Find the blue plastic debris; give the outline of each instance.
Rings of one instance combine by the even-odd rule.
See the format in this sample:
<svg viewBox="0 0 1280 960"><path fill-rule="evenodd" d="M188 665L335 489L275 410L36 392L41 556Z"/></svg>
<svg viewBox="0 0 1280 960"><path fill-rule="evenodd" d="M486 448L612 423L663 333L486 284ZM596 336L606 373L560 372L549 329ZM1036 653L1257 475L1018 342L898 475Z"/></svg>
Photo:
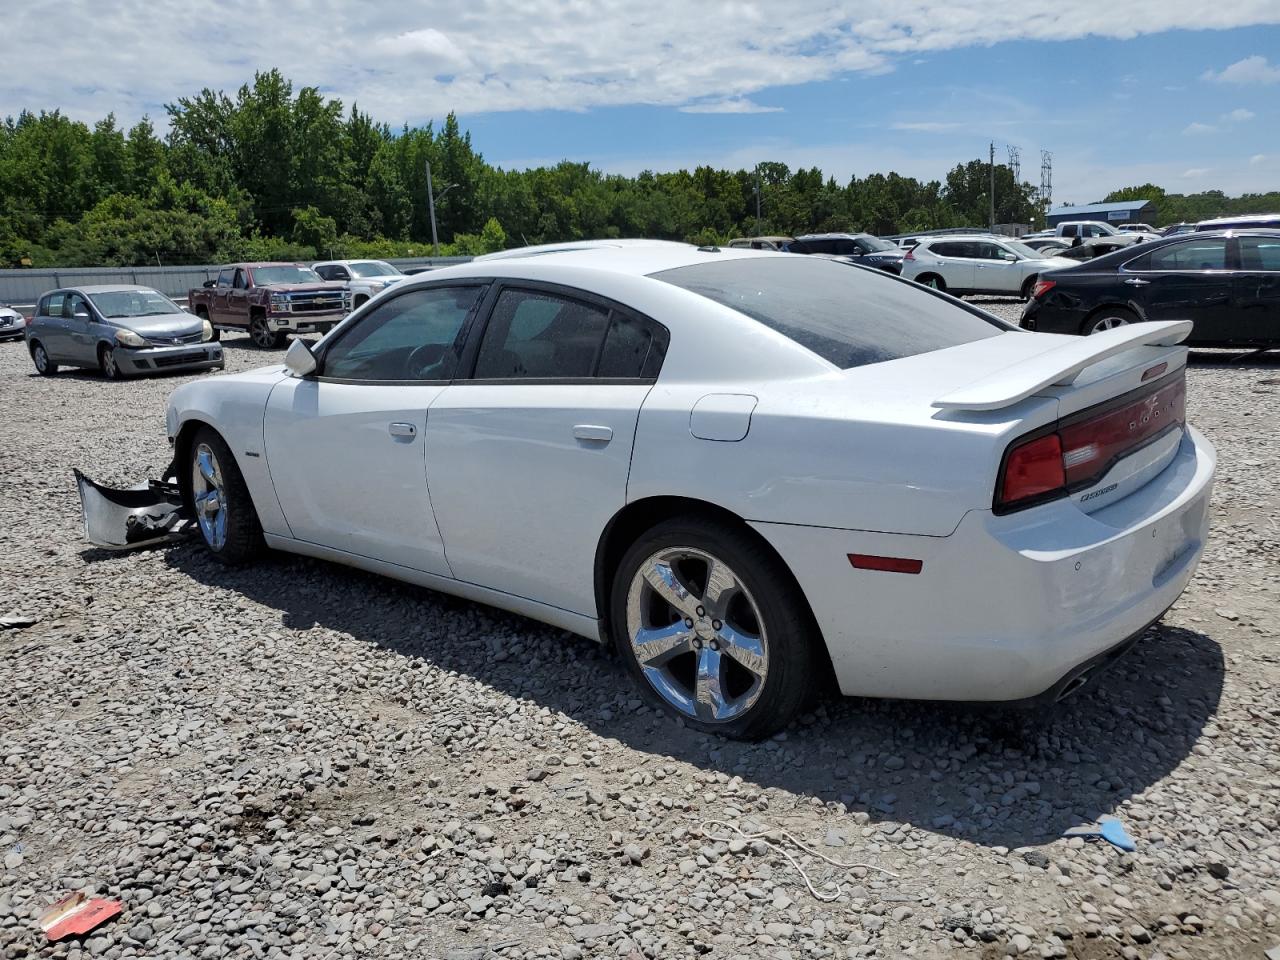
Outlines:
<svg viewBox="0 0 1280 960"><path fill-rule="evenodd" d="M1128 835L1123 825L1117 818L1108 817L1099 819L1096 825L1071 828L1062 834L1067 837L1102 838L1119 849L1129 852L1136 851L1136 845L1132 838Z"/></svg>

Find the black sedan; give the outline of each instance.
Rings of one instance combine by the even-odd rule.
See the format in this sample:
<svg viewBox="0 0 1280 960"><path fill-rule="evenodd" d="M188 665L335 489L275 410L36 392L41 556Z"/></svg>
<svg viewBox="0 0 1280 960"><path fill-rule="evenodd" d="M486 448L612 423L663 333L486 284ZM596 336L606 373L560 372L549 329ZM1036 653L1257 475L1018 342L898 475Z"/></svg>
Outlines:
<svg viewBox="0 0 1280 960"><path fill-rule="evenodd" d="M1135 321L1192 320L1195 327L1186 342L1193 345L1231 347L1280 347L1280 230L1230 230L1210 233L1182 234L1122 249L1074 267L1043 272L1022 314L1022 326L1033 331L1087 335Z"/></svg>
<svg viewBox="0 0 1280 960"><path fill-rule="evenodd" d="M902 272L903 261L906 251L894 243L866 234L830 233L805 235L796 238L785 247L788 252L807 254L823 254L845 258L852 262L884 270L896 275Z"/></svg>

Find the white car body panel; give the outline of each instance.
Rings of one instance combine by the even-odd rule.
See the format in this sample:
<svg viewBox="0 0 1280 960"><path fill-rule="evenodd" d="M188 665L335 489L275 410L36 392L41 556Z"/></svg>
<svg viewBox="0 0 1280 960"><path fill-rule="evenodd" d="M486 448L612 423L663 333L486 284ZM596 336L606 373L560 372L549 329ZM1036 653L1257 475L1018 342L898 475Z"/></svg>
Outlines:
<svg viewBox="0 0 1280 960"><path fill-rule="evenodd" d="M270 545L363 568L518 612L588 637L603 637L595 586L596 551L609 521L625 506L656 497L683 497L730 511L757 531L787 564L811 605L844 693L936 699L999 700L1031 696L1157 618L1183 589L1203 550L1214 461L1212 447L1189 426L1121 459L1094 488L1116 484L1086 501L1082 493L1002 516L992 511L994 481L1009 443L1062 417L1142 387L1144 372L1164 362L1164 377L1178 375L1186 360L1182 324L1150 325L1086 339L1010 331L945 349L841 370L761 323L647 274L703 261L790 255L746 250L698 251L683 245L636 244L476 262L409 279L402 289L478 277L552 282L610 298L663 323L671 334L665 362L655 383L545 383L504 381L365 386L291 377L278 367L185 384L170 399L169 436L196 422L210 423L225 436L247 483ZM852 569L849 553L921 559L920 576ZM389 424L414 424L412 440L389 435ZM369 312L366 306L328 336L333 338Z"/></svg>
<svg viewBox="0 0 1280 960"><path fill-rule="evenodd" d="M329 382L288 377L273 388L266 409L264 429L266 451L276 498L296 539L443 576L450 575L440 534L434 519L426 474L427 409L446 387L439 385L403 385Z"/></svg>
<svg viewBox="0 0 1280 960"><path fill-rule="evenodd" d="M569 384L489 384L478 382L447 386L427 416L427 474L450 566L457 579L532 598L584 616L595 617L594 561L601 534L611 517L624 507L637 417L650 385Z"/></svg>

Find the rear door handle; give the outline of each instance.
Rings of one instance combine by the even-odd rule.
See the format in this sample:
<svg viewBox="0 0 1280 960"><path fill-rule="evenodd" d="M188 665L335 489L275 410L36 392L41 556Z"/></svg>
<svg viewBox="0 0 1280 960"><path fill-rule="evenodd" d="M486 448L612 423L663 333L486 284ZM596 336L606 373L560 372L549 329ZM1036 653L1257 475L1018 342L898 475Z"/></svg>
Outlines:
<svg viewBox="0 0 1280 960"><path fill-rule="evenodd" d="M602 425L578 424L573 427L573 435L576 439L588 442L607 443L612 439L613 433L612 428Z"/></svg>
<svg viewBox="0 0 1280 960"><path fill-rule="evenodd" d="M1149 286L1151 282L1140 278L1130 278L1123 281L1125 284L1137 287Z"/></svg>
<svg viewBox="0 0 1280 960"><path fill-rule="evenodd" d="M392 422L388 428L389 434L393 437L406 437L411 438L416 436L416 428L413 423L401 422Z"/></svg>

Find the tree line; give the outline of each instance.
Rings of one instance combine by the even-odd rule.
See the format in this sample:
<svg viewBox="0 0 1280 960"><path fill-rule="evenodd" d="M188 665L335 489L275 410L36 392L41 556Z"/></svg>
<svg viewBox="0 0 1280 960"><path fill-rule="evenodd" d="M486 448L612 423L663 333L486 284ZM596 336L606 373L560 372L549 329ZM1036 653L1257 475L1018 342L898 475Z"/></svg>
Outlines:
<svg viewBox="0 0 1280 960"><path fill-rule="evenodd" d="M309 259L317 257L426 255L431 252L426 167L432 169L441 254L473 254L524 244L630 235L721 244L734 236L856 230L885 234L987 223L991 167L981 158L956 165L941 182L878 173L840 183L817 168L791 170L786 164L766 161L753 170L696 169L622 177L567 160L550 167L511 171L488 164L451 113L440 126L390 128L353 104L349 109L310 86L298 90L276 70L259 73L233 96L207 89L166 106L168 132L161 138L148 117L124 131L111 114L90 127L60 113L26 111L0 125L0 267L206 263L242 259ZM1033 186L1017 182L1009 166L996 165L996 222L1034 222L1038 215ZM1211 215L1234 211L1221 193L1200 195ZM1160 192L1162 209L1191 209L1191 200Z"/></svg>

